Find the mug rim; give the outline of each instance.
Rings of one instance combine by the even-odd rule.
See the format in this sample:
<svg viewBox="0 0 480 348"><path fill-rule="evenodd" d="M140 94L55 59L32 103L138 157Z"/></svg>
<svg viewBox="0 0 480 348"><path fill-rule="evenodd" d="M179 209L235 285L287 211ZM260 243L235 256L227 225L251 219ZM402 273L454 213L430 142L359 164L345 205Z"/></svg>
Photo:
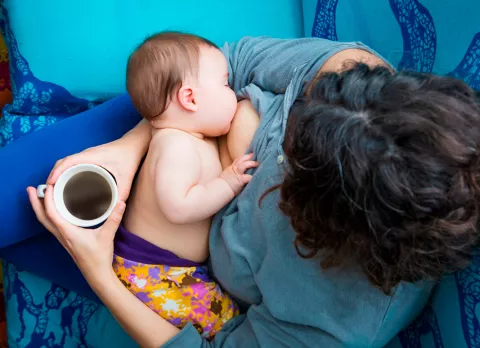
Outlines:
<svg viewBox="0 0 480 348"><path fill-rule="evenodd" d="M106 169L94 164L77 164L64 171L59 177L54 185L53 194L54 203L58 213L71 224L81 227L92 227L100 224L108 218L114 209L118 201L118 189L115 181L113 177ZM65 204L63 197L64 188L68 182L73 176L83 172L93 172L103 177L109 185L112 193L112 198L108 209L98 218L90 220L86 220L76 217L69 212Z"/></svg>

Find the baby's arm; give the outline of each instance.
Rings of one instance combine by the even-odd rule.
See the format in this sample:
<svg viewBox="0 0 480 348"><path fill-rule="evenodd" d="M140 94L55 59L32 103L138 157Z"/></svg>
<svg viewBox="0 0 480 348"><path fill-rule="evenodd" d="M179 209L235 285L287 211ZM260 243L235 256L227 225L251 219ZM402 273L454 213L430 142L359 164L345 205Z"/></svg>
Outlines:
<svg viewBox="0 0 480 348"><path fill-rule="evenodd" d="M156 147L159 151L155 167L155 186L157 201L162 212L169 221L176 224L186 224L204 220L212 216L222 208L238 194L246 183L251 179L250 175L244 174L247 169L254 167L258 164L250 160L252 156L245 156L234 161L232 165L225 169L220 176L205 184L199 184L202 169L201 160L194 143L191 139L182 135L171 135L157 139Z"/></svg>

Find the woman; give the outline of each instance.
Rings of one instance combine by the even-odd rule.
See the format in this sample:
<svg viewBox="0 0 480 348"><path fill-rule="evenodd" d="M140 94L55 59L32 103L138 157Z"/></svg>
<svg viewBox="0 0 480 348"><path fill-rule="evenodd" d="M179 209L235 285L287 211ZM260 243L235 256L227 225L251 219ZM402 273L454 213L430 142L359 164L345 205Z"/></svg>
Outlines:
<svg viewBox="0 0 480 348"><path fill-rule="evenodd" d="M452 79L417 74L397 73L373 51L358 43L338 43L319 39L279 40L263 38L246 38L224 50L232 69L230 83L240 97L250 99L262 118L250 146L261 164L243 192L213 219L210 240L211 270L220 284L239 301L246 313L232 319L212 342L202 341L192 324L178 330L141 303L116 278L111 268L113 239L126 203L120 202L111 218L98 230L83 230L67 224L56 213L52 203L52 186L47 189L44 208L30 187L29 196L37 217L58 239L68 251L93 289L128 333L142 346L227 346L231 347L310 346L383 346L417 315L427 300L436 279L443 274L466 266L477 239L475 227L478 217L478 151L480 139L480 111L472 90L461 82ZM119 140L70 157L57 164L48 181L52 185L63 170L76 163L91 162L104 166L116 176L123 202L127 198L131 183L149 140L149 126L143 123ZM226 145L232 157L245 151L251 139L244 139L258 123L249 112L232 126Z"/></svg>

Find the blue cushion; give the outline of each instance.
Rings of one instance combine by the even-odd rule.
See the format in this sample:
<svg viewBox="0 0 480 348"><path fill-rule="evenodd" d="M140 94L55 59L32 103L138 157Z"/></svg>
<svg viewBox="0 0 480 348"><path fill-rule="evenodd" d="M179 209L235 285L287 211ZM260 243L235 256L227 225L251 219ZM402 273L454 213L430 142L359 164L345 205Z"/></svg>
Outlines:
<svg viewBox="0 0 480 348"><path fill-rule="evenodd" d="M422 0L392 0L388 1L366 0L303 0L305 33L308 35L342 41L361 41L376 50L398 68L441 74L450 74L466 81L475 89L480 90L480 33L478 23L478 14L480 10L480 2L476 0L454 1Z"/></svg>
<svg viewBox="0 0 480 348"><path fill-rule="evenodd" d="M8 346L13 347L63 347L67 348L86 347L138 347L132 338L123 330L104 306L98 302L86 298L73 291L64 288L22 270L10 263L4 262L4 283L6 306L6 313L8 324Z"/></svg>
<svg viewBox="0 0 480 348"><path fill-rule="evenodd" d="M6 109L7 114L65 116L75 114L124 92L126 63L128 55L146 36L162 30L179 30L191 32L204 36L220 45L227 41L234 41L245 35L267 35L279 37L303 37L303 28L301 4L300 0L245 0L234 2L219 0L211 0L200 2L194 0L170 1L143 0L138 2L129 0L107 1L85 0L70 1L56 0L24 0L20 2L13 0L4 0L3 4L1 25L10 54L12 90L14 97L13 105Z"/></svg>

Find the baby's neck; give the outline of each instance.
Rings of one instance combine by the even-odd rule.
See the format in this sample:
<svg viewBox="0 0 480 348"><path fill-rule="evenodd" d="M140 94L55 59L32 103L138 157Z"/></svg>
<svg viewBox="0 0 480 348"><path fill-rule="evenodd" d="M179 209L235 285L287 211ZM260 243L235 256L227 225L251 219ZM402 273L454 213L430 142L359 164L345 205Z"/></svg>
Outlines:
<svg viewBox="0 0 480 348"><path fill-rule="evenodd" d="M201 139L204 139L205 137L203 134L195 130L195 127L191 125L191 123L181 117L169 117L166 115L161 115L160 117L150 122L155 132L163 130L169 130L167 129L175 130L189 134L194 137Z"/></svg>
<svg viewBox="0 0 480 348"><path fill-rule="evenodd" d="M200 139L204 139L206 137L201 133L197 132L193 132L179 127L159 127L153 126L153 134L158 134L156 133L161 132L167 130L172 130L182 132L190 135L196 138Z"/></svg>

